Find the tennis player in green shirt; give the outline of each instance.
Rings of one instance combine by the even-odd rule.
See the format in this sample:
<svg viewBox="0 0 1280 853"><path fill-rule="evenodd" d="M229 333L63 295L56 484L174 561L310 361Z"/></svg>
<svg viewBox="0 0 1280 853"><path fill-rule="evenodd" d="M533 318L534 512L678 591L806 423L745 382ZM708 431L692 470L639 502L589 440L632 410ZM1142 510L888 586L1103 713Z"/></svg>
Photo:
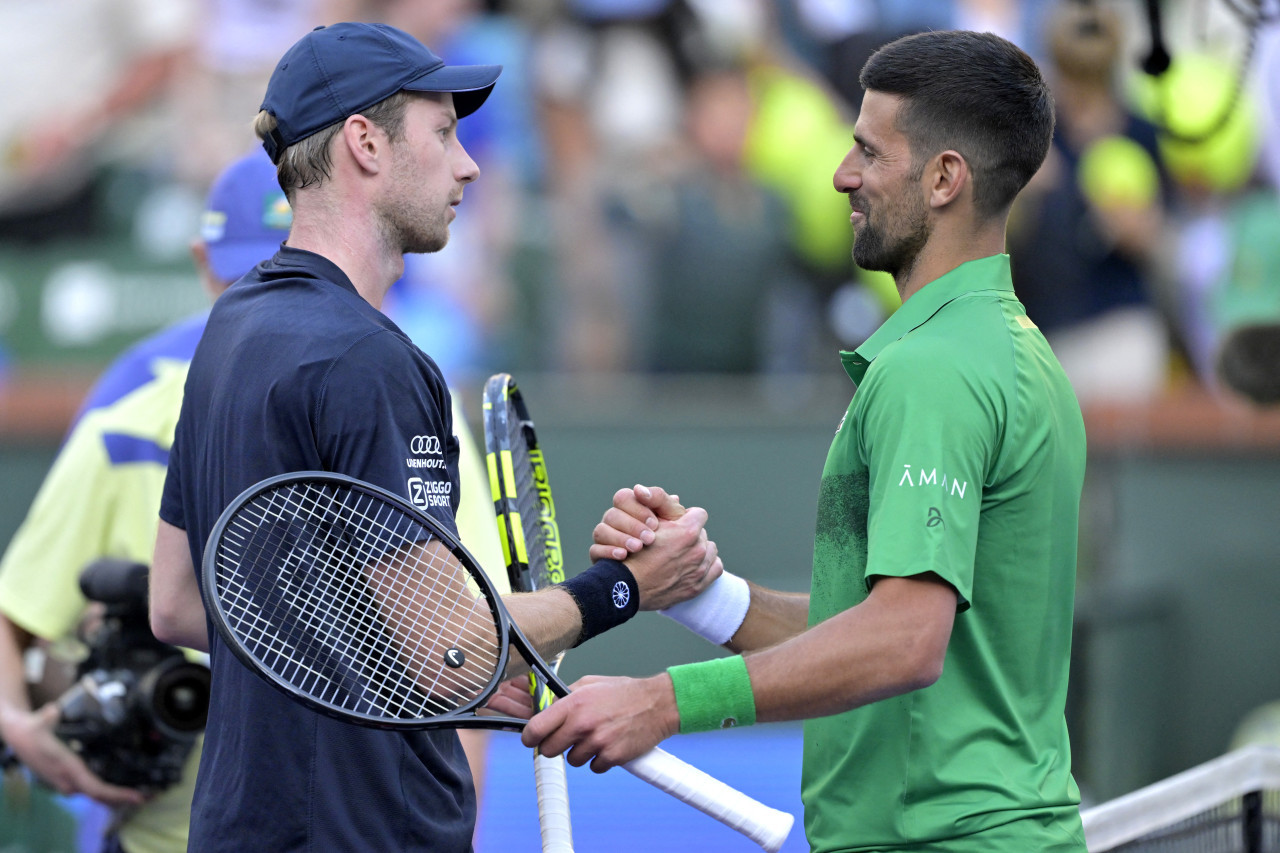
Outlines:
<svg viewBox="0 0 1280 853"><path fill-rule="evenodd" d="M989 33L930 32L891 42L871 57L860 75L866 94L851 150L835 172L835 188L849 197L857 265L892 273L904 304L864 344L840 357L856 391L832 443L822 475L810 595L769 591L727 573L702 595L667 614L738 655L677 667L649 679L589 678L530 722L523 741L601 771L633 758L672 734L760 722L805 719L803 782L806 833L813 851L1085 851L1064 715L1072 621L1079 507L1085 464L1085 437L1079 406L1060 365L1012 291L1004 231L1011 203L1044 161L1054 125L1051 95L1035 63L1017 47ZM593 554L615 557L644 546L652 517L678 515L679 504L660 489L621 490L597 531Z"/></svg>

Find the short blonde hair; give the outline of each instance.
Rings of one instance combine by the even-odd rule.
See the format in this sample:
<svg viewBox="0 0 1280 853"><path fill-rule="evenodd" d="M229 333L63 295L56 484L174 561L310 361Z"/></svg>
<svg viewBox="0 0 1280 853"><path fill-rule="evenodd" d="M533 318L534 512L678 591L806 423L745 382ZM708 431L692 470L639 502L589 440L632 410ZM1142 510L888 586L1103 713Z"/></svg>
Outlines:
<svg viewBox="0 0 1280 853"><path fill-rule="evenodd" d="M331 144L346 120L322 129L284 149L277 164L278 180L289 201L293 203L295 190L320 184L329 177L332 165ZM399 142L403 132L405 111L414 93L400 91L358 113L383 130L391 142ZM263 109L254 120L254 132L261 139L266 139L277 127L276 117Z"/></svg>

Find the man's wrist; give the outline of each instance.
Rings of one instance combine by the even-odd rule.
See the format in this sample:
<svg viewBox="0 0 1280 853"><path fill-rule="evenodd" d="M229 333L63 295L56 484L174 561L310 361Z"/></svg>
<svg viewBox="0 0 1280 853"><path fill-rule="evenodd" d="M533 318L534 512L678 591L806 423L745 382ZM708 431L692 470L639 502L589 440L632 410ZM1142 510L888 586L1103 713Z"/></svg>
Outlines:
<svg viewBox="0 0 1280 853"><path fill-rule="evenodd" d="M750 588L745 580L725 570L706 590L693 598L658 611L716 645L722 645L728 642L743 623L750 605Z"/></svg>
<svg viewBox="0 0 1280 853"><path fill-rule="evenodd" d="M671 667L666 670L672 681L681 734L755 724L756 716L755 701L748 671L743 656L735 655L727 657Z"/></svg>
<svg viewBox="0 0 1280 853"><path fill-rule="evenodd" d="M582 631L574 645L580 645L593 637L629 620L639 611L639 590L634 576L628 567L616 560L605 559L598 561L585 571L557 585L569 594L580 611L582 619Z"/></svg>
<svg viewBox="0 0 1280 853"><path fill-rule="evenodd" d="M660 693L661 697L660 703L655 709L658 713L658 720L664 739L680 733L680 718L678 704L676 700L674 683L668 671L654 675L649 679L654 685L654 689Z"/></svg>

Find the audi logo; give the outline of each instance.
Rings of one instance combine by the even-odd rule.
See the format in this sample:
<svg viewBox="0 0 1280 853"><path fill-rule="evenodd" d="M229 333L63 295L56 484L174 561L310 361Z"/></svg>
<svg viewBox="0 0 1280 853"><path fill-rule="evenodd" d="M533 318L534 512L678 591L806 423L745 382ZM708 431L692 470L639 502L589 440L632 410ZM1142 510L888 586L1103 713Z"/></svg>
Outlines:
<svg viewBox="0 0 1280 853"><path fill-rule="evenodd" d="M416 455L439 455L442 453L440 440L437 436L431 435L419 435L413 437L411 441L411 452Z"/></svg>

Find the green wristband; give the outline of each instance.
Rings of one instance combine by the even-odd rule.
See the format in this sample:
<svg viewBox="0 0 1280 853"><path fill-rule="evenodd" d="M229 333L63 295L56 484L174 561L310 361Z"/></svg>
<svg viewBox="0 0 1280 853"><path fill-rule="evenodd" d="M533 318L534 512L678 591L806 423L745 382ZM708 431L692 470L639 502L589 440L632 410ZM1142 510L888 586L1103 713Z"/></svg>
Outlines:
<svg viewBox="0 0 1280 853"><path fill-rule="evenodd" d="M700 662L670 667L667 671L672 680L680 723L680 733L688 733L750 725L756 721L755 701L747 668L742 656L737 655Z"/></svg>

